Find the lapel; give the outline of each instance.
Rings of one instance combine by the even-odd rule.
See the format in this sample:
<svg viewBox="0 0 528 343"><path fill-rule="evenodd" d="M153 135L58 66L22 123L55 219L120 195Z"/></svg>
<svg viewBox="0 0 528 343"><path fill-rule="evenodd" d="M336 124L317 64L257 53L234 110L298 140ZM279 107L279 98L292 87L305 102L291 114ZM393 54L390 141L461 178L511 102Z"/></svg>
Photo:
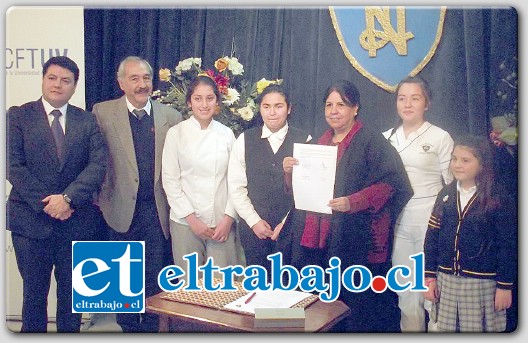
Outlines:
<svg viewBox="0 0 528 343"><path fill-rule="evenodd" d="M41 144L44 146L44 151L48 156L47 160L49 160L54 165L56 170L62 169L59 158L58 157L55 143L44 107L42 103L42 98L35 102L35 110L30 114L35 117L28 122L33 126L34 124L34 135L33 133L29 136L33 139L42 142ZM46 161L46 158L42 159Z"/></svg>
<svg viewBox="0 0 528 343"><path fill-rule="evenodd" d="M78 145L78 140L84 138L86 134L84 133L85 128L83 124L83 120L82 116L87 114L86 113L75 108L70 104L68 106L66 118L65 136L64 147L64 154L63 163L60 169L62 170L74 150Z"/></svg>
<svg viewBox="0 0 528 343"><path fill-rule="evenodd" d="M130 124L128 110L126 104L125 95L118 101L115 112L113 114L113 124L120 141L124 148L126 152L127 158L136 174L139 174L135 152L133 138L131 129Z"/></svg>
<svg viewBox="0 0 528 343"><path fill-rule="evenodd" d="M161 161L165 138L169 127L167 120L166 113L163 108L163 105L155 101L151 100L152 108L152 114L154 117L155 141L155 163L154 180L154 184L157 184L161 174Z"/></svg>

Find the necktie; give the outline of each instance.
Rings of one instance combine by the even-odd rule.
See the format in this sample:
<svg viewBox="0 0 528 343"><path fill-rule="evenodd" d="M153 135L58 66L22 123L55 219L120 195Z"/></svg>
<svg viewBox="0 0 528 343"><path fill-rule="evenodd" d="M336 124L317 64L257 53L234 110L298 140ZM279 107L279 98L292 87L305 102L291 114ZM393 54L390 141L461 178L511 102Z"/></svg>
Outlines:
<svg viewBox="0 0 528 343"><path fill-rule="evenodd" d="M51 125L51 129L56 146L57 152L59 159L62 163L63 154L64 138L64 132L60 123L59 118L62 114L59 110L54 110L50 113L54 116L54 118Z"/></svg>
<svg viewBox="0 0 528 343"><path fill-rule="evenodd" d="M137 110L139 109L134 109L133 111L135 115L136 115L139 120L140 120L146 115L146 111L143 109Z"/></svg>

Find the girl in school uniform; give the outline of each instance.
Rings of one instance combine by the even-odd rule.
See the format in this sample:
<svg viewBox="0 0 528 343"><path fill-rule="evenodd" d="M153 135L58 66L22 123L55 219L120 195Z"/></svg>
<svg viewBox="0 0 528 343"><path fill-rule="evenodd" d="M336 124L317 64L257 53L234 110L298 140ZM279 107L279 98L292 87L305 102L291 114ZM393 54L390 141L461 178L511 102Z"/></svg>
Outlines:
<svg viewBox="0 0 528 343"><path fill-rule="evenodd" d="M396 88L396 106L398 114L398 125L382 134L396 148L403 162L414 192L413 196L406 205L397 219L394 234L394 246L392 254L392 265L405 265L413 271L413 261L408 257L423 252L423 246L429 218L437 195L444 185L448 184L454 179L449 169L449 165L453 148L453 140L448 132L427 121L426 114L431 104L432 93L428 84L423 78L417 76L404 78ZM426 325L425 314L425 309L430 310L431 304L425 301L421 293L406 290L398 293L398 304L401 311L400 327L402 332L425 332ZM414 279L414 272L406 277L399 275L398 280L401 285ZM429 331L433 330L434 326L430 324Z"/></svg>
<svg viewBox="0 0 528 343"><path fill-rule="evenodd" d="M450 166L456 180L442 189L437 197L429 223L424 246L426 284L429 290L425 292L425 298L436 304L436 319L439 330L453 332L500 332L506 329L506 311L512 304L512 289L516 271L517 244L516 235L516 215L509 196L500 190L494 179L491 148L486 138L467 135L458 140L455 145Z"/></svg>

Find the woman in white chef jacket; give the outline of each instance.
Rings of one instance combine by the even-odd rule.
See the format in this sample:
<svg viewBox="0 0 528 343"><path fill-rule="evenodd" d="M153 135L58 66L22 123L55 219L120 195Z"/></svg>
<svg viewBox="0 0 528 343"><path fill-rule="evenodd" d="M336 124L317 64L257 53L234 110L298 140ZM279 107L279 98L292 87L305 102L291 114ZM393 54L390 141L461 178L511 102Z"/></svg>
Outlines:
<svg viewBox="0 0 528 343"><path fill-rule="evenodd" d="M408 77L400 82L396 90L396 105L399 117L398 125L383 134L398 151L404 164L415 195L409 201L401 213L396 223L392 260L393 265L405 265L414 270L413 262L409 256L423 252L423 246L429 218L437 195L444 185L454 180L449 168L453 146L453 140L448 132L428 122L425 118L425 113L431 104L431 94L430 89L426 81L420 77ZM424 303L423 293L407 291L398 293L401 316L400 325L402 332L425 332L425 308L430 309L431 303ZM408 277L399 277L400 284L413 280L413 274Z"/></svg>
<svg viewBox="0 0 528 343"><path fill-rule="evenodd" d="M162 158L162 180L170 208L170 227L172 251L175 264L187 271L187 262L183 256L196 252L198 265L204 265L211 256L215 265L221 268L239 264L235 238L235 222L237 215L228 193L227 182L228 163L235 136L230 128L213 119L220 101L220 94L215 81L207 76L198 76L190 85L186 95L186 100L193 113L190 118L169 129L166 138ZM188 281L188 272L183 279Z"/></svg>

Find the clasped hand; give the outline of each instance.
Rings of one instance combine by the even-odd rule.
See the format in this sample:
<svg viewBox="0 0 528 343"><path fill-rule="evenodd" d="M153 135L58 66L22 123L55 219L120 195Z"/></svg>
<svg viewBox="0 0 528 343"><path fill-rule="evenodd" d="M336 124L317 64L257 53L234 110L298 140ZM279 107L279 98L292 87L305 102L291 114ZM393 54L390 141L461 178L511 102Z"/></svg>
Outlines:
<svg viewBox="0 0 528 343"><path fill-rule="evenodd" d="M266 239L270 238L271 240L276 241L281 231L283 226L283 222L279 223L272 231L270 224L266 221L261 219L254 225L253 225L252 229L255 235L260 239Z"/></svg>
<svg viewBox="0 0 528 343"><path fill-rule="evenodd" d="M46 204L43 210L44 212L54 219L63 221L69 219L72 215L74 211L70 206L64 199L62 195L58 194L53 195L49 195L41 201Z"/></svg>
<svg viewBox="0 0 528 343"><path fill-rule="evenodd" d="M191 229L195 235L204 240L210 239L215 240L219 242L225 242L229 235L233 222L233 218L227 215L221 220L215 228L211 228L209 227L199 219L198 219L194 213L186 217L186 219Z"/></svg>

